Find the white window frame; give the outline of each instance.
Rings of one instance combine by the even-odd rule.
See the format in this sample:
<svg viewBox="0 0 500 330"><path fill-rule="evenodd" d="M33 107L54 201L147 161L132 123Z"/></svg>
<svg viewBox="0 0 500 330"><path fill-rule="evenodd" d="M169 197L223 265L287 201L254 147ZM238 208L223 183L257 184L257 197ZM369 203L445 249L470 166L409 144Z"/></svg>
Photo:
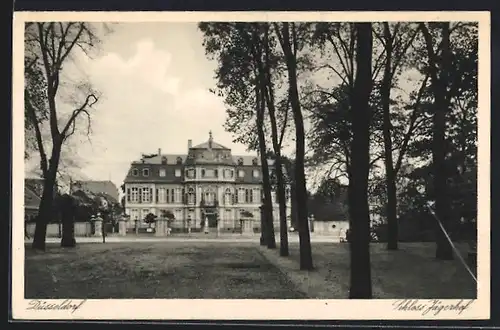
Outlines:
<svg viewBox="0 0 500 330"><path fill-rule="evenodd" d="M161 177L165 177L166 175L166 169L162 168L159 170L159 176Z"/></svg>
<svg viewBox="0 0 500 330"><path fill-rule="evenodd" d="M158 191L158 202L161 203L166 203L166 189L164 188L159 188Z"/></svg>
<svg viewBox="0 0 500 330"><path fill-rule="evenodd" d="M232 202L232 192L230 188L226 188L225 192L224 193L224 198L225 204L231 204Z"/></svg>
<svg viewBox="0 0 500 330"><path fill-rule="evenodd" d="M188 204L192 204L191 205L195 204L195 200L196 196L195 193L195 189L193 188L189 188L188 191Z"/></svg>
<svg viewBox="0 0 500 330"><path fill-rule="evenodd" d="M238 202L239 204L243 204L246 203L246 189L244 188L238 188Z"/></svg>
<svg viewBox="0 0 500 330"><path fill-rule="evenodd" d="M259 178L260 174L260 171L258 169L254 169L252 172L254 178Z"/></svg>
<svg viewBox="0 0 500 330"><path fill-rule="evenodd" d="M175 188L174 193L174 202L177 203L182 203L182 188Z"/></svg>
<svg viewBox="0 0 500 330"><path fill-rule="evenodd" d="M189 169L187 169L186 173L186 177L190 179L195 179L196 177L196 173L195 169L191 168Z"/></svg>
<svg viewBox="0 0 500 330"><path fill-rule="evenodd" d="M150 187L143 187L141 192L142 202L143 203L151 203L151 199L152 197L150 193Z"/></svg>
<svg viewBox="0 0 500 330"><path fill-rule="evenodd" d="M137 187L132 187L130 191L131 192L130 197L130 202L133 203L138 203L139 201L139 188Z"/></svg>
<svg viewBox="0 0 500 330"><path fill-rule="evenodd" d="M238 177L240 178L244 178L245 174L245 171L241 169L238 171Z"/></svg>
<svg viewBox="0 0 500 330"><path fill-rule="evenodd" d="M132 171L132 175L134 176L138 176L139 174L139 170L137 168L133 168Z"/></svg>
<svg viewBox="0 0 500 330"><path fill-rule="evenodd" d="M146 177L148 177L150 173L149 168L144 168L142 171L142 175Z"/></svg>
<svg viewBox="0 0 500 330"><path fill-rule="evenodd" d="M262 198L260 188L253 188L253 202L257 204L260 204Z"/></svg>
<svg viewBox="0 0 500 330"><path fill-rule="evenodd" d="M175 169L175 177L181 177L182 173L181 169Z"/></svg>
<svg viewBox="0 0 500 330"><path fill-rule="evenodd" d="M214 189L212 188L207 188L204 193L204 197L205 201L207 204L211 204L215 203L216 197L216 193Z"/></svg>

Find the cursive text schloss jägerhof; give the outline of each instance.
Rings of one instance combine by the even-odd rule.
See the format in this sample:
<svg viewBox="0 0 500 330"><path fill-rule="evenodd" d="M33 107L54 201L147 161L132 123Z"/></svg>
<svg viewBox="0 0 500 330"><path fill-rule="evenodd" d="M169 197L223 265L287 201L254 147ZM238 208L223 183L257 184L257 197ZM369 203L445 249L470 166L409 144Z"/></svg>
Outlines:
<svg viewBox="0 0 500 330"><path fill-rule="evenodd" d="M396 300L393 304L394 309L397 311L403 311L418 312L422 315L426 315L428 314L436 316L443 311L453 311L460 315L464 311L470 307L475 300L466 300L462 299L457 302L450 303L437 299L428 300L412 299L404 299L402 300Z"/></svg>
<svg viewBox="0 0 500 330"><path fill-rule="evenodd" d="M38 299L34 299L29 301L27 310L70 310L72 314L83 305L87 300L79 300L75 301L71 299L67 299L61 302L50 302L43 300Z"/></svg>

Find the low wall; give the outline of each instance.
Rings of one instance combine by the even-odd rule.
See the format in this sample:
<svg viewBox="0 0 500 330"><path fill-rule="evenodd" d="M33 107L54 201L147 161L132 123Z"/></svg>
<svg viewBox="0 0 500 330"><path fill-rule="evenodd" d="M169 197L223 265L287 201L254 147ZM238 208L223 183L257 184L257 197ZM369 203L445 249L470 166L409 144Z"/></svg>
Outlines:
<svg viewBox="0 0 500 330"><path fill-rule="evenodd" d="M319 235L325 235L339 237L345 237L346 230L349 229L349 221L314 221L314 229L313 233Z"/></svg>
<svg viewBox="0 0 500 330"><path fill-rule="evenodd" d="M84 237L91 236L91 224L87 222L75 222L75 237ZM47 225L47 232L46 237L60 237L60 231L58 223L52 223ZM27 223L27 233L32 237L34 236L36 223ZM61 228L62 231L62 225Z"/></svg>

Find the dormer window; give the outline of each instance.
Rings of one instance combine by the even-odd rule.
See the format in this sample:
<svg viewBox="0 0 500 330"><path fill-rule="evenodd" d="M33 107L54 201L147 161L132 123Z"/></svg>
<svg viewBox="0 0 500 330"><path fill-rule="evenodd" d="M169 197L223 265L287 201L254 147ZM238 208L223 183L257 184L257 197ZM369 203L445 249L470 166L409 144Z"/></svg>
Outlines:
<svg viewBox="0 0 500 330"><path fill-rule="evenodd" d="M134 176L138 176L139 171L137 171L139 170L134 168L132 171L132 175Z"/></svg>
<svg viewBox="0 0 500 330"><path fill-rule="evenodd" d="M257 166L258 165L258 161L257 158L255 158L252 160L252 164L253 166Z"/></svg>
<svg viewBox="0 0 500 330"><path fill-rule="evenodd" d="M259 174L259 170L255 169L254 171L253 169L253 176L254 178L258 178L260 173Z"/></svg>
<svg viewBox="0 0 500 330"><path fill-rule="evenodd" d="M246 175L245 174L244 170L239 170L238 172L238 176L241 178L242 178Z"/></svg>
<svg viewBox="0 0 500 330"><path fill-rule="evenodd" d="M144 174L142 175L146 177L149 176L149 169L143 169L142 173Z"/></svg>
<svg viewBox="0 0 500 330"><path fill-rule="evenodd" d="M227 179L229 178L233 178L233 170L229 169L225 169L223 172L223 177Z"/></svg>
<svg viewBox="0 0 500 330"><path fill-rule="evenodd" d="M161 177L165 177L166 175L166 169L160 169L159 172L159 176Z"/></svg>
<svg viewBox="0 0 500 330"><path fill-rule="evenodd" d="M182 158L181 157L177 157L177 161L176 159L177 164L182 164Z"/></svg>
<svg viewBox="0 0 500 330"><path fill-rule="evenodd" d="M161 163L164 165L168 164L167 163L167 157L166 156L162 156Z"/></svg>
<svg viewBox="0 0 500 330"><path fill-rule="evenodd" d="M195 169L187 169L185 173L186 177L191 179L195 178Z"/></svg>
<svg viewBox="0 0 500 330"><path fill-rule="evenodd" d="M243 165L243 160L244 159L240 158L238 160L238 165L241 166Z"/></svg>

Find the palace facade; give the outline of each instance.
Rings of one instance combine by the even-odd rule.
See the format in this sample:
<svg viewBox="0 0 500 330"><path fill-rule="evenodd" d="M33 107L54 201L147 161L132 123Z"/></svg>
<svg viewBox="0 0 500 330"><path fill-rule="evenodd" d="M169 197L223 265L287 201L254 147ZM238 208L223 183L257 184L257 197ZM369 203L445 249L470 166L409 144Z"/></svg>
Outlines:
<svg viewBox="0 0 500 330"><path fill-rule="evenodd" d="M157 154L145 155L138 161L132 162L124 183L126 213L130 216L129 228L133 227L138 220L145 227L144 219L149 212L161 217L167 212L171 212L175 217L171 226L173 231L199 231L206 228L223 232L237 232L244 229L259 232L261 215L260 210L263 194L260 156L243 156L233 155L230 149L214 141L210 131L208 141L194 146L192 140L188 140L187 153L182 155L162 154L160 148ZM279 229L279 208L274 190L272 196L275 227ZM287 187L287 213L290 214L290 195ZM273 171L273 162L269 159L270 171Z"/></svg>

